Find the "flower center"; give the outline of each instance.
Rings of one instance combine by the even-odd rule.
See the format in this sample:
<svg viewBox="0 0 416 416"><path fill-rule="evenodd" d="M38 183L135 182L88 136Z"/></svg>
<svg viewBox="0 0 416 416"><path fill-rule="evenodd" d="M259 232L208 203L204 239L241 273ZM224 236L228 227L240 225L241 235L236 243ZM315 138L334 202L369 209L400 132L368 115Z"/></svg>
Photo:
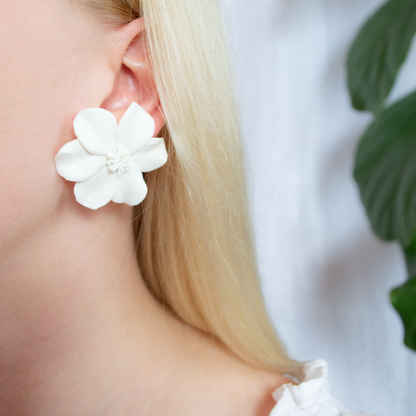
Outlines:
<svg viewBox="0 0 416 416"><path fill-rule="evenodd" d="M115 144L115 145L111 147L108 151L106 156L107 158L107 165L108 171L113 173L116 172L120 175L127 170L132 166L133 166L133 162L131 160L130 155L127 149L123 145L119 144Z"/></svg>

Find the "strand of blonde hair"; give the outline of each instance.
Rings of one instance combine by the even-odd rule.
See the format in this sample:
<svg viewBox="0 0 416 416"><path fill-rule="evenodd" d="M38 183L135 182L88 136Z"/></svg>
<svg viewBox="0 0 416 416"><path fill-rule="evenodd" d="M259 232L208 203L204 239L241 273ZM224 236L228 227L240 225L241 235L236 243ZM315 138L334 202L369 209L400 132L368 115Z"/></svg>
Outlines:
<svg viewBox="0 0 416 416"><path fill-rule="evenodd" d="M111 24L119 25L140 16L145 18L148 56L166 120L161 136L165 138L170 159L165 167L145 175L149 191L145 200L136 210L135 227L138 259L143 276L154 296L186 322L210 334L247 362L255 366L292 374L299 367L299 363L289 358L270 321L264 303L258 278L250 224L239 126L230 74L229 59L218 4L211 0L82 0L95 9L97 14Z"/></svg>

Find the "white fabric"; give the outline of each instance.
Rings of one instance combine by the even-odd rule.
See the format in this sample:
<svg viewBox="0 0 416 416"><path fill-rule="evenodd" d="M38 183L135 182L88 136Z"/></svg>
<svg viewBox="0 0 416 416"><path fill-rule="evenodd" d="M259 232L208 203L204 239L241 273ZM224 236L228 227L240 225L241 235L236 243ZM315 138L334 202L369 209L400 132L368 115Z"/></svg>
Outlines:
<svg viewBox="0 0 416 416"><path fill-rule="evenodd" d="M359 28L372 12L382 4L381 0L222 0L226 20L231 30L231 46L236 71L249 172L250 192L258 256L264 291L269 310L281 337L294 357L305 362L322 356L329 363L331 388L335 397L348 408L357 411L368 411L384 416L412 416L416 414L416 354L404 347L402 323L388 301L389 290L405 280L405 267L398 245L381 243L371 232L351 174L355 149L358 139L371 120L369 115L354 111L350 105L346 85L345 61L348 49ZM415 88L416 43L394 92L395 97Z"/></svg>
<svg viewBox="0 0 416 416"><path fill-rule="evenodd" d="M375 416L368 413L357 413L351 412L343 406L331 395L329 383L327 377L327 363L323 360L317 360L303 365L303 377L301 381L298 385L290 384L285 384L273 393L273 397L276 401L276 405L269 416Z"/></svg>

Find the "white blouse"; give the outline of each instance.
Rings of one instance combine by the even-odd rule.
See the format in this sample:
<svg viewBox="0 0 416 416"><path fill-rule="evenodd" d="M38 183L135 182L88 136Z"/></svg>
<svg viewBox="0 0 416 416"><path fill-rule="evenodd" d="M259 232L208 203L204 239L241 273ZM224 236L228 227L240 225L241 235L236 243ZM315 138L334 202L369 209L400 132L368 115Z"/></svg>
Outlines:
<svg viewBox="0 0 416 416"><path fill-rule="evenodd" d="M317 360L303 365L302 369L303 375L300 385L286 384L282 386L273 393L273 398L277 403L269 416L376 416L369 413L360 413L352 412L343 407L338 401L331 396L329 383L327 377L327 363L323 360Z"/></svg>

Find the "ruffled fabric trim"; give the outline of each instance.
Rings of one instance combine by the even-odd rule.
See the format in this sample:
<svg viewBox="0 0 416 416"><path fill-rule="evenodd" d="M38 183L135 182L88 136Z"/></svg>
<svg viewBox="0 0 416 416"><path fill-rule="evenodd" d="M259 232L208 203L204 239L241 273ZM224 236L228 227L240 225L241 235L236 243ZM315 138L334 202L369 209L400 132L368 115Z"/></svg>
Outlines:
<svg viewBox="0 0 416 416"><path fill-rule="evenodd" d="M274 399L277 403L269 416L377 416L369 413L355 413L350 411L344 407L335 399L331 396L329 383L327 377L328 373L327 364L324 360L317 360L304 364L302 368L303 376L300 385L287 384L283 385L272 394Z"/></svg>

